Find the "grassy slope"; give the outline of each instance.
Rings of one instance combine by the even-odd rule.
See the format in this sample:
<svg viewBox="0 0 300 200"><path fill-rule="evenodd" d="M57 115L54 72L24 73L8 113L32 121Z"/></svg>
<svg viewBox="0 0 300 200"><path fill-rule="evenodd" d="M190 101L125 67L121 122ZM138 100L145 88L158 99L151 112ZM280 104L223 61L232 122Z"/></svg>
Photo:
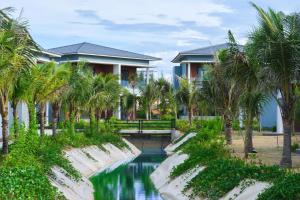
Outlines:
<svg viewBox="0 0 300 200"><path fill-rule="evenodd" d="M63 149L74 147L82 147L92 145L96 145L100 146L105 143L111 143L119 147L126 147L126 145L117 134L95 134L88 137L82 133L73 134L63 133L59 134L55 137L49 136L40 137L33 133L23 131L13 145L10 146L10 153L3 160L0 169L0 199L44 199L65 199L62 195L58 194L55 188L49 183L47 176L51 175L50 170L53 165L57 165L63 168L68 172L69 176L77 180L81 179L79 173L73 168L68 160L62 154Z"/></svg>
<svg viewBox="0 0 300 200"><path fill-rule="evenodd" d="M189 158L185 162L173 169L171 176L174 177L178 176L199 165L206 166L205 170L199 174L189 182L186 188L192 190L192 196L200 196L209 199L218 199L237 186L244 180L254 179L260 181L265 181L273 183L273 186L259 196L260 200L283 200L287 199L294 200L300 199L300 174L287 171L276 166L268 166L255 163L250 163L238 158L232 157L228 149L224 144L224 140L220 133L220 121L210 121L212 122L203 123L196 136L180 147L183 152L189 154ZM244 184L251 184L254 182L249 181Z"/></svg>

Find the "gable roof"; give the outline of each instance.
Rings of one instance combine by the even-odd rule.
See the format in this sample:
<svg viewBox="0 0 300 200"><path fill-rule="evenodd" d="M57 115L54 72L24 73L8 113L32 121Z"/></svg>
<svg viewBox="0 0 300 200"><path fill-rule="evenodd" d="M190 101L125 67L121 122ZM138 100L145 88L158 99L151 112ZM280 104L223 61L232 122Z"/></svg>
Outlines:
<svg viewBox="0 0 300 200"><path fill-rule="evenodd" d="M117 49L103 46L85 42L81 43L70 45L55 48L47 49L51 52L54 52L61 55L72 55L76 54L87 55L99 56L110 57L115 57L119 58L132 59L144 60L151 61L160 60L160 58L158 58L141 54L131 52Z"/></svg>
<svg viewBox="0 0 300 200"><path fill-rule="evenodd" d="M201 56L214 56L218 50L223 49L229 48L229 43L224 43L222 44L215 45L199 48L187 51L179 52L176 57L171 61L174 62L180 62L181 58L184 56L194 56L192 55ZM238 45L240 49L243 49L243 47L242 45Z"/></svg>

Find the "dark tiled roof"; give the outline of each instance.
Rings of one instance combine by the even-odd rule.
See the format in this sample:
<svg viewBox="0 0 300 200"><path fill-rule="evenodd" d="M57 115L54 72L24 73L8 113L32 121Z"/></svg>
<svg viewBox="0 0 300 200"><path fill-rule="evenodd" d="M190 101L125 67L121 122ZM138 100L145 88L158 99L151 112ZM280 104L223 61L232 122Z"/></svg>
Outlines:
<svg viewBox="0 0 300 200"><path fill-rule="evenodd" d="M218 50L223 49L225 49L229 47L229 45L228 43L224 43L222 44L214 45L201 48L191 50L187 51L180 52L172 61L173 62L178 62L181 58L183 56L193 55L206 56L214 56ZM243 49L243 46L241 45L238 46L240 47L238 48Z"/></svg>
<svg viewBox="0 0 300 200"><path fill-rule="evenodd" d="M54 52L63 55L68 55L79 54L90 55L101 56L114 57L127 58L132 59L147 60L152 61L156 60L160 60L160 58L144 55L127 51L112 48L94 44L85 42L82 43L70 45L54 48L49 49L50 52Z"/></svg>

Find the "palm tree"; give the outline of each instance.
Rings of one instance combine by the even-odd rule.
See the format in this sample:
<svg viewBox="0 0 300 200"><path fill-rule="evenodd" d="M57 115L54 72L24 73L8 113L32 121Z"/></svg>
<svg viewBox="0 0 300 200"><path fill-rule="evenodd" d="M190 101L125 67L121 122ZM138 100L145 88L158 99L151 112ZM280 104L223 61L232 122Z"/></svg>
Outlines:
<svg viewBox="0 0 300 200"><path fill-rule="evenodd" d="M284 136L284 140L282 158L280 164L284 167L292 167L291 150L291 136L293 123L296 98L296 94L295 90L299 81L300 55L300 15L297 13L287 16L282 13L278 13L271 9L266 11L252 3L253 6L257 11L260 18L258 27L250 34L248 46L257 62L261 68L262 80L263 85L268 89L280 107L283 122Z"/></svg>
<svg viewBox="0 0 300 200"><path fill-rule="evenodd" d="M221 49L216 56L216 60L215 64L211 66L205 76L205 79L202 84L201 90L201 94L204 99L210 104L214 106L215 110L222 115L224 122L224 127L226 139L227 144L232 144L232 137L233 131L232 126L232 122L238 111L238 103L239 97L241 93L241 88L237 85L235 80L231 78L226 76L226 70L227 66L232 64L227 62L228 51L225 49Z"/></svg>
<svg viewBox="0 0 300 200"><path fill-rule="evenodd" d="M253 143L252 139L254 118L258 118L263 109L263 105L265 104L268 99L266 93L260 85L259 80L259 67L255 61L247 54L248 50L247 46L245 47L243 52L238 45L231 31L228 32L229 43L229 47L227 50L227 54L226 63L229 63L225 66L226 76L229 78L233 78L241 89L242 93L239 100L239 105L243 112L245 120L245 129L246 131L244 143L244 149L245 157L247 158L249 153L253 151Z"/></svg>
<svg viewBox="0 0 300 200"><path fill-rule="evenodd" d="M91 88L91 92L88 105L90 112L90 120L92 123L94 114L95 110L96 112L97 132L98 130L99 125L100 113L105 112L105 118L107 118L107 115L108 111L113 111L119 106L120 100L121 87L119 83L118 82L118 77L112 74L98 74L93 78L93 83Z"/></svg>
<svg viewBox="0 0 300 200"><path fill-rule="evenodd" d="M157 91L159 102L160 114L163 115L167 113L168 104L168 100L166 94L168 94L171 89L171 85L167 80L162 77L155 81L155 84Z"/></svg>
<svg viewBox="0 0 300 200"><path fill-rule="evenodd" d="M141 101L145 109L146 113L146 119L148 120L152 118L151 113L151 108L153 104L154 104L158 97L157 86L154 81L148 81L150 82L146 85L140 88L141 94Z"/></svg>
<svg viewBox="0 0 300 200"><path fill-rule="evenodd" d="M37 48L36 46L28 33L26 29L26 24L18 19L11 19L9 16L11 9L2 9L0 12L0 56L1 54L0 63L0 71L1 75L0 82L0 111L2 119L2 135L3 143L2 152L7 155L8 151L8 111L9 97L14 87L16 78L23 71L29 68L33 62L32 50Z"/></svg>
<svg viewBox="0 0 300 200"><path fill-rule="evenodd" d="M11 99L11 103L13 115L13 124L14 136L16 137L18 136L19 128L19 121L18 117L17 108L18 104L23 100L24 100L24 96L25 94L26 88L24 84L22 84L22 77L24 74L25 73L20 73L20 76L15 78L15 83L12 90L10 98Z"/></svg>
<svg viewBox="0 0 300 200"><path fill-rule="evenodd" d="M71 133L75 133L75 120L77 115L79 114L80 110L86 108L90 97L90 93L93 81L93 75L90 69L86 67L85 68L85 63L81 62L80 62L75 65L71 65L70 76L68 83L67 91L64 93L63 98L62 104L66 112L65 113L65 119L69 124L69 126Z"/></svg>
<svg viewBox="0 0 300 200"><path fill-rule="evenodd" d="M122 112L124 112L126 116L127 121L129 118L129 113L132 113L134 108L134 101L135 97L127 90L125 88L122 92L121 98L121 102L122 106L121 104Z"/></svg>
<svg viewBox="0 0 300 200"><path fill-rule="evenodd" d="M22 84L26 86L25 93L30 113L30 120L31 128L35 128L35 121L36 117L35 106L37 104L39 105L40 131L41 135L44 135L45 129L45 113L46 103L49 101L55 101L63 92L67 85L67 79L69 72L66 68L57 66L54 62L45 63L33 66L29 72L24 74L22 78L23 80Z"/></svg>
<svg viewBox="0 0 300 200"><path fill-rule="evenodd" d="M189 82L187 79L178 77L179 79L179 88L177 92L176 96L179 102L184 105L187 108L189 123L191 127L192 122L193 112L196 107L197 103L198 100L199 102L200 96L199 89L194 82L189 83Z"/></svg>

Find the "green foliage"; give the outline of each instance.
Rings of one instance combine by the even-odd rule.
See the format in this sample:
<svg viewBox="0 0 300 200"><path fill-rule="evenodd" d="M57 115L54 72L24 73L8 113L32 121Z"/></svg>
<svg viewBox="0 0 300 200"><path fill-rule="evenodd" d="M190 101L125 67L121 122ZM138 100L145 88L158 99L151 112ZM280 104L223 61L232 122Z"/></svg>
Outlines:
<svg viewBox="0 0 300 200"><path fill-rule="evenodd" d="M176 120L176 129L181 131L182 132L187 132L189 129L190 128L189 123L187 120Z"/></svg>
<svg viewBox="0 0 300 200"><path fill-rule="evenodd" d="M247 180L272 181L283 175L283 171L279 167L259 166L247 164L242 160L235 158L229 158L225 159L220 159L212 161L207 164L205 169L194 178L192 180L187 186L186 189L192 188L193 192L193 195L204 197L212 200L216 200L222 197L228 192L238 185L243 181Z"/></svg>
<svg viewBox="0 0 300 200"><path fill-rule="evenodd" d="M259 181L269 182L273 184L272 186L259 196L259 200L276 199L290 199L295 200L299 199L300 194L299 185L300 176L299 173L290 172L277 166L268 166L257 163L249 162L231 156L229 151L224 144L224 139L220 133L222 126L221 120L212 120L210 121L196 121L193 123L201 125L192 125L195 127L199 128L197 135L189 140L178 148L176 151L180 149L184 153L188 154L190 156L184 162L173 169L170 176L173 178L182 174L198 166L205 166L205 169L191 180L186 187L185 191L191 190L192 194L190 198L192 199L196 196L211 200L219 199L235 187L242 183L242 191L245 187L254 183L254 180Z"/></svg>
<svg viewBox="0 0 300 200"><path fill-rule="evenodd" d="M183 163L174 168L171 174L172 177L176 177L193 168L200 164L204 165L208 163L212 160L220 158L229 157L229 151L225 148L224 139L220 134L220 128L214 127L216 128L210 128L204 125L200 132L194 137L187 142L180 146L177 150L180 149L185 153L189 154L189 158ZM206 124L210 126L210 123Z"/></svg>
<svg viewBox="0 0 300 200"><path fill-rule="evenodd" d="M293 174L291 173L287 175L288 176L277 178L279 179L273 182L273 186L268 189L261 194L259 195L258 200L270 200L268 199L277 200L284 200L282 199L291 200L296 200L300 199L300 184L299 186L300 179L300 175L299 173Z"/></svg>
<svg viewBox="0 0 300 200"><path fill-rule="evenodd" d="M291 146L291 150L292 152L296 152L296 151L300 146L298 143L293 143Z"/></svg>
<svg viewBox="0 0 300 200"><path fill-rule="evenodd" d="M170 114L165 114L161 116L161 120L170 120L174 119L174 115Z"/></svg>
<svg viewBox="0 0 300 200"><path fill-rule="evenodd" d="M35 167L14 167L10 168L0 168L0 199L5 200L17 199L36 200L47 200L60 199L64 199L64 197L58 193L57 193L55 188L50 184L47 177L42 171Z"/></svg>
<svg viewBox="0 0 300 200"><path fill-rule="evenodd" d="M18 137L11 146L11 151L3 160L0 171L0 199L58 199L59 195L55 188L50 185L47 176L51 176L51 167L55 165L60 167L66 170L69 176L76 180L81 179L80 174L75 170L67 159L63 155L63 150L69 147L82 147L92 145L96 145L102 148L102 144L111 143L121 148L127 147L126 143L122 141L119 135L113 134L109 131L98 134L86 135L82 133L75 133L71 132L66 129L61 133L56 135L55 137L47 136L40 137L36 133L36 131L27 131L21 129ZM10 174L12 175L3 176L6 174Z"/></svg>

